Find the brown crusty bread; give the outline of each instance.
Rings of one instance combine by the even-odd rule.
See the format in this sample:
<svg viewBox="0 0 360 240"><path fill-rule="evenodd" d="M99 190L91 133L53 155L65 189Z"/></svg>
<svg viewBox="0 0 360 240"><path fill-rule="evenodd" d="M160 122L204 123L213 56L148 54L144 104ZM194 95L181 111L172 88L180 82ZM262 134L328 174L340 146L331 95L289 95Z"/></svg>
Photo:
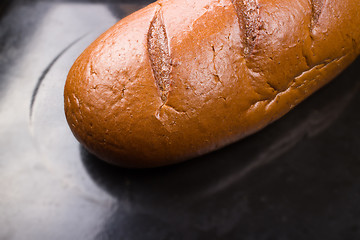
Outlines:
<svg viewBox="0 0 360 240"><path fill-rule="evenodd" d="M349 65L360 54L360 4L359 0L175 0L165 0L156 2L125 18L106 31L81 54L69 72L64 91L66 117L70 127L76 138L90 151L105 161L125 167L154 167L177 163L220 148L259 130L285 114L304 99L327 83Z"/></svg>

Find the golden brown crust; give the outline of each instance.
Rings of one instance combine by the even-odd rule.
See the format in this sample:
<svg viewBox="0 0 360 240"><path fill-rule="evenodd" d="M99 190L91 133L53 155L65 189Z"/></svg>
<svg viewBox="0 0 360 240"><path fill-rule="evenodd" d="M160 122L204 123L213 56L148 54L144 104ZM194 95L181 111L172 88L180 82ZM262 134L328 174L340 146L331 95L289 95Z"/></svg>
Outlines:
<svg viewBox="0 0 360 240"><path fill-rule="evenodd" d="M82 53L70 70L65 87L65 112L70 127L77 139L94 154L107 161L125 167L153 167L171 164L217 149L257 131L282 116L300 102L332 79L356 58L360 52L360 17L358 13L360 7L357 0L301 0L297 1L279 0L167 0L154 3L122 20L103 34Z"/></svg>

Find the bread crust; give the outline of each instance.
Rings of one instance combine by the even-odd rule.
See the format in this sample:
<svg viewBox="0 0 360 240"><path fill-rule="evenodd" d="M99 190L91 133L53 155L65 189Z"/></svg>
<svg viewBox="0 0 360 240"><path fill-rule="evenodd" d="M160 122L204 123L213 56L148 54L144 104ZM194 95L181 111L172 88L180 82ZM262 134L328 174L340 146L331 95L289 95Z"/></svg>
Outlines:
<svg viewBox="0 0 360 240"><path fill-rule="evenodd" d="M73 133L80 143L101 159L123 167L155 167L177 163L220 148L259 130L282 116L345 69L360 54L360 14L360 3L356 0L300 0L296 1L280 0L167 0L154 3L123 19L104 33L85 50L74 63L68 75L64 92L64 103L66 118Z"/></svg>

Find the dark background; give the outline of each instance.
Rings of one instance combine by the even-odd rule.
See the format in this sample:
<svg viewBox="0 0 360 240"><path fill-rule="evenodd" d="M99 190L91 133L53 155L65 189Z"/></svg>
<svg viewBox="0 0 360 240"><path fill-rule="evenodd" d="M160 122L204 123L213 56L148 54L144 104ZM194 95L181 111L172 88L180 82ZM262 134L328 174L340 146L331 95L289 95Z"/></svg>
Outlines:
<svg viewBox="0 0 360 240"><path fill-rule="evenodd" d="M340 239L360 239L360 94L360 58L332 82L305 101L284 117L260 132L218 151L182 164L155 169L139 170L128 170L110 166L97 159L80 146L72 135L66 123L63 111L62 92L67 73L74 60L98 35L124 16L149 3L148 1L2 1L0 11L0 240L37 239L240 239L253 240Z"/></svg>

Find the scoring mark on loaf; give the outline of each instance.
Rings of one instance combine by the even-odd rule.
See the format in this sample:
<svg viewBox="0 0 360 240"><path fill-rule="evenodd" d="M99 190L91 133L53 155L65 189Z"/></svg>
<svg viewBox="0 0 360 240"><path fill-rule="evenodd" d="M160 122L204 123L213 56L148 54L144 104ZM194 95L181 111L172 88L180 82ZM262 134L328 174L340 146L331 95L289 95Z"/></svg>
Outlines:
<svg viewBox="0 0 360 240"><path fill-rule="evenodd" d="M259 33L263 28L263 23L260 18L260 9L259 5L256 0L231 0L235 8L239 23L241 29L243 34L243 51L245 56L251 54L255 47L257 37Z"/></svg>
<svg viewBox="0 0 360 240"><path fill-rule="evenodd" d="M315 26L318 24L319 19L324 7L325 3L326 0L309 0L310 14L309 33L310 41L305 46L303 50L303 55L305 59L307 66L310 68L315 64L313 58L314 55L313 48L314 39L313 34Z"/></svg>
<svg viewBox="0 0 360 240"><path fill-rule="evenodd" d="M323 8L325 0L310 0L312 10L311 23L311 30L317 24Z"/></svg>
<svg viewBox="0 0 360 240"><path fill-rule="evenodd" d="M171 64L171 60L169 51L168 40L165 27L163 20L161 11L159 9L155 14L150 24L147 39L148 51L152 69L156 84L160 92L160 96L164 104L166 103L168 96L170 88L171 83L170 78Z"/></svg>

